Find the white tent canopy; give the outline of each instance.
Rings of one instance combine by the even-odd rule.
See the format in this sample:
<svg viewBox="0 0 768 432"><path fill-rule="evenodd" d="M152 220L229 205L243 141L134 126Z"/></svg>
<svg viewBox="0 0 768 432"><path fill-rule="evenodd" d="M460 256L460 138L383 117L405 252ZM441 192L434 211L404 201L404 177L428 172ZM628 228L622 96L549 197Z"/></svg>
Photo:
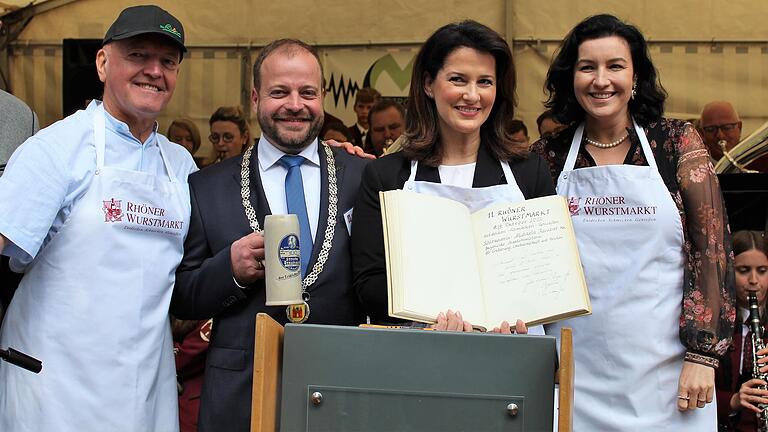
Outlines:
<svg viewBox="0 0 768 432"><path fill-rule="evenodd" d="M154 3L174 13L184 24L190 52L184 59L176 93L161 121L161 130L175 117L192 117L206 136L208 116L220 105L248 104L250 89L250 67L260 47L279 37L296 37L319 47L330 89L325 108L351 125L354 118L351 106L357 88L362 87L368 73L377 80L370 82L387 96L406 96L410 63L421 42L436 28L448 22L469 18L482 22L504 35L513 47L518 74L518 116L525 121L535 139L535 118L543 109L543 83L551 56L566 33L580 20L596 13L612 13L638 26L649 40L651 53L669 97L666 108L668 117L696 118L705 102L717 99L729 100L736 106L745 123L744 136L768 119L764 102L768 99L768 45L763 24L768 15L768 3L743 0L724 2L712 0L650 0L639 2L572 0L477 0L470 2L454 0L392 0L384 2L373 0L295 0L287 3L262 0L179 1L158 0ZM38 8L58 2L60 6L36 15L10 47L8 79L11 91L32 105L46 126L62 116L62 38L100 38L122 8L140 3L121 0L50 0L36 3ZM0 0L1 7L26 4L15 0Z"/></svg>

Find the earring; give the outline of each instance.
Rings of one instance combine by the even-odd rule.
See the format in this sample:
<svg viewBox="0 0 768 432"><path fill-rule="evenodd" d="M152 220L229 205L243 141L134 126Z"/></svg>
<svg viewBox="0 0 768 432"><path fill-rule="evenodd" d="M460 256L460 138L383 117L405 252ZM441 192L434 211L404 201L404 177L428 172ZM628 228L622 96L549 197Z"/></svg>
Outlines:
<svg viewBox="0 0 768 432"><path fill-rule="evenodd" d="M631 94L631 99L634 100L636 96L637 81L635 80L633 83Z"/></svg>

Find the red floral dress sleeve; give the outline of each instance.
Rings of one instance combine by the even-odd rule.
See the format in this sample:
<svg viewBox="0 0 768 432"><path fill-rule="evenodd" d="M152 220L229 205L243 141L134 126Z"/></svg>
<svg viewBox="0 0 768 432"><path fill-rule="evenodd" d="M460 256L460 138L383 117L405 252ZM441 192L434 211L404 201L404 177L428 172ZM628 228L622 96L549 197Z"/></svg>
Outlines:
<svg viewBox="0 0 768 432"><path fill-rule="evenodd" d="M733 280L733 258L730 246L730 235L726 213L718 180L700 136L690 124L686 125L674 144L677 155L677 179L684 212L686 266L684 279L682 311L680 321L680 339L688 351L715 357L725 354L732 337L736 313Z"/></svg>

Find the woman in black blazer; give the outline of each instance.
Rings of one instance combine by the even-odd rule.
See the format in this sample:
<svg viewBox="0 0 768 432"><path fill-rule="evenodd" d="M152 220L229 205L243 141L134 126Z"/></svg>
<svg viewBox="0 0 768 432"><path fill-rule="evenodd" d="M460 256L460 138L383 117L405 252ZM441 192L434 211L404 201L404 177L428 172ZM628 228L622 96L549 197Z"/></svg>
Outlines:
<svg viewBox="0 0 768 432"><path fill-rule="evenodd" d="M409 189L439 189L441 184L474 189L473 193L498 194L499 200L508 201L511 196L519 200L554 194L554 186L546 164L539 156L530 154L527 147L514 143L506 127L508 120L513 118L515 101L515 70L510 50L503 38L487 27L472 20L447 25L437 30L425 43L415 60L407 109L405 138L402 151L378 159L366 167L355 208L351 239L354 287L366 312L374 323L392 323L398 320L388 317L387 286L382 225L378 192L403 188L407 184ZM438 328L453 330L471 330L471 324L463 321L460 314L451 312L438 317ZM456 271L456 263L446 263L446 270ZM499 330L509 331L509 325L503 322ZM525 327L519 321L518 331Z"/></svg>

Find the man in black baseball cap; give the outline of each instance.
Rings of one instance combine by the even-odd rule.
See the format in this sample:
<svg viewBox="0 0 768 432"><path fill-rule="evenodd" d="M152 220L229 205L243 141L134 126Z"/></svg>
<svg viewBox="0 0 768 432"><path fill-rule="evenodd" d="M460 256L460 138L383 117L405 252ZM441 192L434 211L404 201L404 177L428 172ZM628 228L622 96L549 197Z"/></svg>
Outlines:
<svg viewBox="0 0 768 432"><path fill-rule="evenodd" d="M154 5L126 8L108 30L96 59L97 72L104 85L103 99L42 130L21 145L11 159L0 181L0 252L9 257L11 269L25 272L3 322L0 341L42 360L44 370L37 375L5 363L0 364L0 431L179 431L176 379L168 312L176 267L181 259L190 216L190 199L186 177L197 168L189 152L157 133L156 119L172 98L184 49L184 28L175 17Z"/></svg>
<svg viewBox="0 0 768 432"><path fill-rule="evenodd" d="M120 40L143 34L148 34L153 33L166 36L179 45L182 53L187 51L184 45L184 31L181 22L172 15L160 7L152 5L144 5L126 8L120 14L116 20L107 31L103 40L103 46L115 40Z"/></svg>
<svg viewBox="0 0 768 432"><path fill-rule="evenodd" d="M107 112L128 124L132 133L142 141L153 128L157 117L170 100L174 90L183 53L186 49L184 45L184 31L181 23L168 12L154 5L133 6L123 10L107 31L103 41L103 47L97 54L96 63L99 76L104 85L104 107Z"/></svg>

